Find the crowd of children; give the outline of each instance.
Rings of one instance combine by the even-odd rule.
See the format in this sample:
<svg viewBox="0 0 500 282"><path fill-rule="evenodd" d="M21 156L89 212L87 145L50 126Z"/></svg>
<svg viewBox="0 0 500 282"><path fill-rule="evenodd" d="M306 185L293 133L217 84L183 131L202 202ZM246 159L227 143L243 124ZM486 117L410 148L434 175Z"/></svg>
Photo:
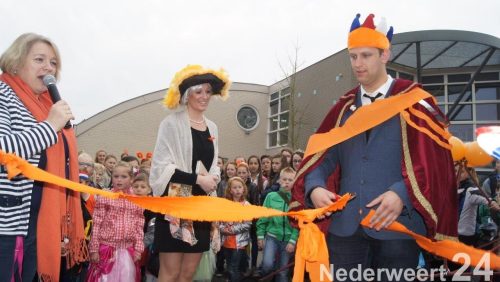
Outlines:
<svg viewBox="0 0 500 282"><path fill-rule="evenodd" d="M123 199L112 199L82 193L82 207L84 211L85 230L88 242L89 262L70 271L61 267L61 281L155 281L158 274L158 256L153 247L155 214L148 210L144 210ZM290 226L287 217L277 217L244 222L219 222L221 250L214 256L211 262L202 261L199 268L205 267L208 262L209 274L231 281L240 281L245 277L263 277L283 268L277 276L277 281L287 281L289 276L287 265L294 254L298 231ZM222 170L221 180L217 188L217 196L246 205L262 205L282 211L287 211L293 204L290 200L295 171L303 157L303 152L294 152L283 148L282 153L272 156L265 155L261 156L253 155L247 158L240 156L231 161L219 157L218 164ZM83 151L79 156L80 182L101 189L141 196L151 196L152 190L148 183L150 163L148 158L138 158L123 153L120 159L100 149L93 157ZM265 254L262 263L259 255L259 250Z"/></svg>
<svg viewBox="0 0 500 282"><path fill-rule="evenodd" d="M90 260L87 264L69 270L61 268L61 281L155 281L158 274L158 256L153 247L155 214L148 210L144 210L123 199L109 199L104 197L82 194L82 206ZM206 277L206 272L229 281L240 281L245 277L258 277L275 276L275 281L290 281L290 263L293 259L299 231L291 226L286 216L239 222L220 222L219 227L221 235L221 250L216 254L203 259L199 268L204 268L202 277ZM291 201L291 192L296 172L303 158L302 151L293 152L284 148L280 154L243 157L237 157L233 160L227 160L220 157L218 163L221 169L221 180L217 188L217 196L245 205L259 205L286 212L299 203ZM102 189L142 196L153 195L148 180L150 162L148 158L140 159L133 156L122 156L120 161L114 156L99 150L94 160L88 153L81 153L78 158L80 169L80 179L82 183ZM499 208L495 200L497 194L499 162L494 177L489 177L485 183L494 187L491 194L492 202L488 202L484 197L476 196L470 188L466 197L460 197L461 214L459 227L465 230L465 211L475 196L481 204L491 204L495 210ZM475 208L469 233L460 233L462 241L475 246L477 235L474 227L476 219ZM460 175L461 184L459 188L473 186L468 180L466 173Z"/></svg>

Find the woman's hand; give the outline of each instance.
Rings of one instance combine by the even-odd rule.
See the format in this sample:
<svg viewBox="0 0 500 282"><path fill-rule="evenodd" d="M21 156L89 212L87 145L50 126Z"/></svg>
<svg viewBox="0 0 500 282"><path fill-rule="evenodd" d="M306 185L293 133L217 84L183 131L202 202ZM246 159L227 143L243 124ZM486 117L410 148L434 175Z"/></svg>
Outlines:
<svg viewBox="0 0 500 282"><path fill-rule="evenodd" d="M68 253L67 247L67 243L63 242L61 242L61 256L63 256L63 257L67 255Z"/></svg>
<svg viewBox="0 0 500 282"><path fill-rule="evenodd" d="M69 106L65 101L61 100L57 102L51 107L51 108L48 116L46 120L54 129L54 130L59 131L64 127L69 120L74 119L74 117L71 110Z"/></svg>
<svg viewBox="0 0 500 282"><path fill-rule="evenodd" d="M200 185L200 186L207 194L215 190L216 190L217 186L216 182L217 180L217 176L211 175L198 175L197 177L196 184Z"/></svg>

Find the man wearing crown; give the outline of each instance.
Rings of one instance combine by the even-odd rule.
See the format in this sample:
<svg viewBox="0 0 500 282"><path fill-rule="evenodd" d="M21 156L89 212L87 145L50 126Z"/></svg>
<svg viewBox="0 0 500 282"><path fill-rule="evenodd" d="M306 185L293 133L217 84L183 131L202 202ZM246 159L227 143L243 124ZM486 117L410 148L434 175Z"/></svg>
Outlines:
<svg viewBox="0 0 500 282"><path fill-rule="evenodd" d="M420 250L414 239L403 234L383 230L396 220L414 232L435 239L452 239L457 237L457 207L455 177L448 138L449 134L445 129L446 119L436 104L434 98L412 81L393 78L387 74L386 65L390 58L390 44L393 28L387 29L384 18L376 28L372 13L361 26L358 14L352 24L348 39L348 49L352 69L360 85L341 97L329 112L316 133L309 140L304 161L299 169L294 189L294 198L311 208L330 205L339 194L350 193L356 195L343 210L332 215L326 236L330 259L336 274L340 268L348 271L357 268L385 269L416 268ZM363 228L359 223L371 209L376 210L371 222L371 228ZM383 282L388 277L381 277Z"/></svg>

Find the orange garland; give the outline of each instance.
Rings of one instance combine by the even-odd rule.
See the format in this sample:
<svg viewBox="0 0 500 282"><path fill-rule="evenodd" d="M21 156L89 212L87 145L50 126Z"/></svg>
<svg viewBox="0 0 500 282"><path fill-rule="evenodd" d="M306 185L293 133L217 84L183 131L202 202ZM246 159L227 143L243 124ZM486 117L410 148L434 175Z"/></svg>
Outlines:
<svg viewBox="0 0 500 282"><path fill-rule="evenodd" d="M327 212L334 212L344 208L351 198L350 194L344 195L330 206L319 208L284 213L273 209L252 205L244 206L222 198L204 196L184 197L143 197L101 190L68 180L51 174L31 165L26 161L12 154L7 154L0 150L0 163L8 169L8 177L11 178L21 173L31 179L50 183L76 191L102 196L114 199L119 198L124 198L146 209L186 219L208 221L238 221L249 220L262 217L279 216L291 216L299 221L300 230L296 253L294 282L303 282L303 271L309 271L312 281L320 281L320 265L324 265L329 271L329 261L325 236L312 221L319 216ZM491 257L491 269L500 268L500 258L492 253L472 248L456 242L448 240L434 242L423 236L413 233L397 222L395 222L386 229L405 233L416 239L418 244L423 248L437 255L450 259L458 252L469 254L471 258L471 265L477 265L484 254L489 253ZM360 223L366 227L373 211Z"/></svg>
<svg viewBox="0 0 500 282"><path fill-rule="evenodd" d="M490 269L500 269L500 257L491 252L478 249L472 247L459 242L450 240L432 241L431 239L415 233L409 230L403 225L396 221L394 222L385 228L385 229L406 234L414 238L419 246L431 253L455 262L461 264L465 263L463 259L454 259L458 253L463 253L469 256L471 265L476 266L480 264L481 260L485 254L489 254L490 258ZM361 221L361 225L367 227L371 224L369 222L375 211L371 210L367 216Z"/></svg>

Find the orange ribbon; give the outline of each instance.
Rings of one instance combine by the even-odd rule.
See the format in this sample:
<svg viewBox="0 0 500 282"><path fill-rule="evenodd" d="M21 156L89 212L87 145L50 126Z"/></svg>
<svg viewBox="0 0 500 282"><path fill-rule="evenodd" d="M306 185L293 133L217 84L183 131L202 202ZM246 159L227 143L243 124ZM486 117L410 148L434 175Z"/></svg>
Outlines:
<svg viewBox="0 0 500 282"><path fill-rule="evenodd" d="M397 114L422 100L433 96L420 88L416 87L405 93L377 101L367 106L360 107L347 120L344 125L340 127L336 127L325 133L317 133L310 136L304 156L306 157L325 150L350 138L376 126L388 120Z"/></svg>
<svg viewBox="0 0 500 282"><path fill-rule="evenodd" d="M262 217L279 216L290 216L298 220L300 231L297 246L293 282L302 282L304 271L309 272L312 281L320 281L320 272L329 270L329 260L325 236L313 222L317 217L327 212L333 212L343 209L351 198L351 194L345 194L334 203L327 207L289 212L284 212L264 207L249 205L245 206L222 198L204 196L182 197L143 197L101 190L68 180L48 173L30 164L26 161L12 154L7 154L0 150L0 164L5 166L8 171L8 177L12 178L20 173L31 179L50 183L76 191L102 196L114 199L119 198L124 198L146 209L180 218L205 221L243 221ZM405 233L413 237L421 247L432 253L460 263L465 263L461 260L452 260L456 254L462 252L470 256L472 265L478 265L486 252L490 255L491 269L500 269L500 258L492 253L470 247L460 243L448 240L434 242L427 238L409 231L399 223L395 222L387 227L388 230ZM373 211L362 220L361 225L368 226Z"/></svg>
<svg viewBox="0 0 500 282"><path fill-rule="evenodd" d="M323 234L312 221L317 217L327 212L333 212L344 208L351 196L347 193L330 206L312 210L304 210L285 213L277 210L264 207L249 205L245 206L222 198L204 196L182 197L144 197L112 192L98 189L78 183L53 175L34 166L13 154L7 154L0 150L0 164L5 165L8 170L8 177L12 178L20 173L31 179L50 183L73 190L90 194L95 194L114 199L119 198L124 198L145 209L180 218L203 221L239 221L250 220L262 217L279 216L291 216L299 220L300 224L299 242L297 248L296 265L305 265L307 271L311 272L311 277L319 277L319 264L324 263L328 266L328 255L326 242ZM294 281L303 282L303 269L294 276Z"/></svg>
<svg viewBox="0 0 500 282"><path fill-rule="evenodd" d="M429 252L460 264L466 263L464 256L458 255L458 254L462 253L470 258L470 264L473 266L477 266L484 267L485 261L481 261L487 256L489 256L489 269L500 269L500 257L495 254L488 251L477 249L459 242L450 240L432 241L431 239L415 233L409 230L403 225L396 221L394 222L385 228L385 229L406 234L414 238L419 246ZM371 218L376 211L371 210L365 218L361 222L361 226L369 227Z"/></svg>

